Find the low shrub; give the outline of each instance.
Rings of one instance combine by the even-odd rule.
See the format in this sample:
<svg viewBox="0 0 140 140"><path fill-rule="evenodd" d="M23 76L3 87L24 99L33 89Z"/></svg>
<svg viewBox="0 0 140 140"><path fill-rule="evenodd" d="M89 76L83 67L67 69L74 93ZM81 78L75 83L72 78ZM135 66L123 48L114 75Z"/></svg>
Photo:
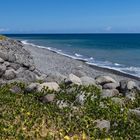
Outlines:
<svg viewBox="0 0 140 140"><path fill-rule="evenodd" d="M67 140L71 139L75 140L102 139L140 139L140 119L133 115L128 115L129 108L136 108L140 103L140 97L139 95L134 103L129 101L129 104L125 104L123 107L117 104L114 104L110 98L104 99L100 98L100 91L97 87L93 86L77 86L75 85L68 87L61 85L61 90L58 92L50 91L45 88L44 92L38 93L14 94L10 93L9 89L11 85L6 85L0 88L0 139L4 140L7 139L11 140L14 139L40 139L44 140L61 139ZM111 126L109 132L104 131L106 130L101 130L95 127L95 120L100 120L106 120L110 121ZM40 96L51 93L56 94L55 102L43 104L38 100ZM86 97L83 106L76 101L77 95L83 93L84 93ZM69 105L61 109L58 104L57 105L58 101L66 102ZM23 90L26 85L23 84L18 84Z"/></svg>

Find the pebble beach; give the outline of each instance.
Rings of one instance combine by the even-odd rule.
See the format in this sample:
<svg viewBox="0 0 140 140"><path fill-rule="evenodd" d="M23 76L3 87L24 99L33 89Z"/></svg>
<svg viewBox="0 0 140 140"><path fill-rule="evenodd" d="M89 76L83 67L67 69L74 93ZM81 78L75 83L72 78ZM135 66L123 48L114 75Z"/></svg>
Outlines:
<svg viewBox="0 0 140 140"><path fill-rule="evenodd" d="M72 73L78 76L78 77L87 76L94 78L100 75L107 75L113 77L116 81L125 80L133 80L139 83L140 83L140 78L138 77L132 76L128 74L123 73L113 70L96 66L86 64L84 61L76 60L71 58L57 53L53 51L48 50L44 48L41 48L30 45L24 45L24 48L30 52L33 57L35 65L39 70L48 75L52 75L54 77L61 77L59 78L67 76Z"/></svg>

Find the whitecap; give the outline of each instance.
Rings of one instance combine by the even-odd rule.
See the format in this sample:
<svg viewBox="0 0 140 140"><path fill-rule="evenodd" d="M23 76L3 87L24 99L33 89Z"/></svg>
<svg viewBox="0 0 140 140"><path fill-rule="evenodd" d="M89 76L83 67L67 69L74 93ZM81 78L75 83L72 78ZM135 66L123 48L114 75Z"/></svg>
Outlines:
<svg viewBox="0 0 140 140"><path fill-rule="evenodd" d="M120 66L122 64L115 63L114 62L115 66Z"/></svg>
<svg viewBox="0 0 140 140"><path fill-rule="evenodd" d="M92 57L89 58L90 60L94 60L94 58Z"/></svg>
<svg viewBox="0 0 140 140"><path fill-rule="evenodd" d="M82 55L77 53L75 53L75 56L80 57L82 57Z"/></svg>
<svg viewBox="0 0 140 140"><path fill-rule="evenodd" d="M26 45L29 44L28 41L29 40L25 40L21 41L21 42Z"/></svg>

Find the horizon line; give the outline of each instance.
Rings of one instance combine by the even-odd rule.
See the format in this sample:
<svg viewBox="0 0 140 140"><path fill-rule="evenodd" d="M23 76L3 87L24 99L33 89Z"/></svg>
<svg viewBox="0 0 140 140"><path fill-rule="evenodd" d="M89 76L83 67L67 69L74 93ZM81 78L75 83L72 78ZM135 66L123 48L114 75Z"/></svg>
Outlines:
<svg viewBox="0 0 140 140"><path fill-rule="evenodd" d="M32 33L0 33L1 35L5 35L16 34L28 34L26 35L31 34L140 34L140 32L136 33L128 32L123 32L117 33L119 32L107 33L103 32L99 33L87 33L89 32L85 33L86 32L82 33L77 33L79 32L71 33L42 33L38 32L34 33L30 32Z"/></svg>

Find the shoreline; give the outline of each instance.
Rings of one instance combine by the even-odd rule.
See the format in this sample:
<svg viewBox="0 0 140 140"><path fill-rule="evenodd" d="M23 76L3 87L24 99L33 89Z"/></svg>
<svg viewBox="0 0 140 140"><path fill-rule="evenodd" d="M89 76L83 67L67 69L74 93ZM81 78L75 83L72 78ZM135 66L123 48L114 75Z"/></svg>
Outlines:
<svg viewBox="0 0 140 140"><path fill-rule="evenodd" d="M49 75L51 72L51 75L56 76L57 72L58 73L61 75L68 76L68 74L72 73L76 73L76 71L84 73L88 76L94 78L100 75L109 75L116 79L117 81L124 80L134 80L140 83L140 78L129 74L118 71L113 69L105 68L99 66L87 64L86 61L78 59L71 58L70 56L63 55L53 50L48 49L44 47L38 47L37 45L25 44L24 45L25 49L27 49L31 54L32 55L35 62L36 67L44 73Z"/></svg>
<svg viewBox="0 0 140 140"><path fill-rule="evenodd" d="M135 76L127 73L123 73L123 72L112 69L100 67L95 65L96 66L88 64L86 64L93 68L99 70L103 69L105 71L110 72L114 74L122 76L136 80L140 81L140 77Z"/></svg>
<svg viewBox="0 0 140 140"><path fill-rule="evenodd" d="M81 58L77 56L71 55L66 53L61 50L57 50L57 49L45 46L42 46L31 43L28 43L28 40L22 40L24 41L20 41L25 45L30 45L34 47L39 47L37 48L45 49L57 54L70 58L76 60L84 62L84 63L89 65L91 67L96 68L96 66L98 70L101 69L108 71L111 71L113 73L123 76L123 75L130 78L135 79L140 81L140 76L137 76L139 75L129 73L122 70L121 71L121 67L116 68L118 67L106 66L108 65L104 66L103 66L95 62L96 63L92 62L89 62L88 59L90 58L86 58L82 57L84 58L81 57ZM113 63L116 64L118 63ZM118 64L121 65L123 64ZM125 68L127 68L126 66Z"/></svg>
<svg viewBox="0 0 140 140"><path fill-rule="evenodd" d="M43 48L42 46L42 48L37 46L38 45L32 47L37 47L41 49L46 49L54 53L67 57L73 59L77 61L81 61L82 62L86 65L87 65L92 68L97 70L101 70L112 73L112 74L116 74L117 75L122 76L136 80L140 81L140 77L134 76L136 75L132 75L128 73L127 73L117 70L105 67L98 66L93 64L88 64L88 63L86 60L82 59L78 58L80 59L76 58L74 58L71 56L64 54L62 54L54 50L50 50L46 48L48 47L44 48L46 47Z"/></svg>
<svg viewBox="0 0 140 140"><path fill-rule="evenodd" d="M21 41L24 45L30 45L34 47L40 48L41 49L45 49L57 54L67 57L73 59L77 61L81 61L83 62L90 67L94 68L95 69L100 70L102 69L104 71L110 72L114 74L121 75L119 76L124 76L130 78L140 81L140 77L133 74L131 74L124 72L120 70L114 69L116 68L107 67L99 66L95 64L92 63L91 65L86 59L80 58L73 56L72 56L68 54L63 53L62 51L62 54L60 50L60 53L58 50L54 50L49 47L41 46L31 43L26 42L26 40L24 41L25 40Z"/></svg>

